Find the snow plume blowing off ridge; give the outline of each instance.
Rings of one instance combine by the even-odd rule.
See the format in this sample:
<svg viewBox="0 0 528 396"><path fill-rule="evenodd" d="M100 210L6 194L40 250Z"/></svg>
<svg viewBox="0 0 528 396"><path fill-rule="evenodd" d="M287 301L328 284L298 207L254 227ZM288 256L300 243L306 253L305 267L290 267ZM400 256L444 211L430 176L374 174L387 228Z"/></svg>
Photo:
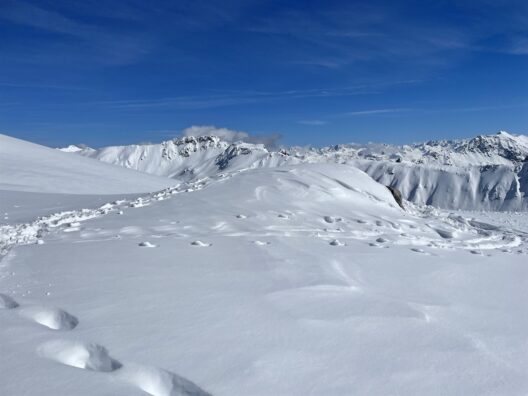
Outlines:
<svg viewBox="0 0 528 396"><path fill-rule="evenodd" d="M192 126L183 130L182 135L184 137L215 136L228 143L242 142L254 144L262 144L269 149L276 149L278 146L278 142L282 136L277 133L266 135L252 135L246 132L233 130L226 128L218 128L214 126Z"/></svg>

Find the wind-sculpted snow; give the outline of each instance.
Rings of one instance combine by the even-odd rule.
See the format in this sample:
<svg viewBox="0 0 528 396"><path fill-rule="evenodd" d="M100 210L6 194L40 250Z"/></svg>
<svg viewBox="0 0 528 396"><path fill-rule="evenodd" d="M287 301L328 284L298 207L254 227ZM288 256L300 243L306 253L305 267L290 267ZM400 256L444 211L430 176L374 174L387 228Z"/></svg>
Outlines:
<svg viewBox="0 0 528 396"><path fill-rule="evenodd" d="M338 145L319 149L294 147L277 151L269 151L261 145L242 143L229 144L213 136L183 138L154 145L111 147L98 150L88 149L76 150L70 147L68 151L153 174L187 180L234 171L265 167L275 167L303 163L341 163L359 167L380 182L400 189L406 199L418 204L427 204L442 208L482 210L526 210L528 206L525 194L528 190L528 137L511 135L501 131L498 135L478 136L472 139L449 141L432 141L426 143L402 146L379 144L356 145L352 144Z"/></svg>
<svg viewBox="0 0 528 396"><path fill-rule="evenodd" d="M405 203L402 211L387 188L355 167L335 164L302 164L219 175L137 198L113 202L92 211L62 213L33 224L42 234L23 246L12 246L0 263L0 337L2 348L0 363L0 395L114 395L149 394L154 396L181 395L381 395L522 395L528 392L527 370L528 314L524 299L526 292L528 241L526 213L459 213Z"/></svg>

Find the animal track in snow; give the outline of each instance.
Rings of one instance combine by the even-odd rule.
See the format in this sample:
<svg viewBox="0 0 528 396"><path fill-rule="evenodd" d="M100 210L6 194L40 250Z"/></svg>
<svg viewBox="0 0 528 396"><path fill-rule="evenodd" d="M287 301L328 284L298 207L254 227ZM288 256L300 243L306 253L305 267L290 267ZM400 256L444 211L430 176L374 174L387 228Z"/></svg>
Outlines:
<svg viewBox="0 0 528 396"><path fill-rule="evenodd" d="M71 330L77 326L79 322L76 317L61 309L52 307L31 306L26 308L22 308L20 311L20 315L50 329L57 330Z"/></svg>
<svg viewBox="0 0 528 396"><path fill-rule="evenodd" d="M332 246L345 246L346 244L336 239L335 239L328 243Z"/></svg>
<svg viewBox="0 0 528 396"><path fill-rule="evenodd" d="M45 343L39 347L37 351L39 355L48 359L53 360L68 366L102 372L111 372L123 366L118 361L110 357L107 350L103 347L94 343L85 343L66 340L56 340Z"/></svg>
<svg viewBox="0 0 528 396"><path fill-rule="evenodd" d="M13 309L18 307L19 305L16 301L9 296L2 293L0 293L0 309Z"/></svg>

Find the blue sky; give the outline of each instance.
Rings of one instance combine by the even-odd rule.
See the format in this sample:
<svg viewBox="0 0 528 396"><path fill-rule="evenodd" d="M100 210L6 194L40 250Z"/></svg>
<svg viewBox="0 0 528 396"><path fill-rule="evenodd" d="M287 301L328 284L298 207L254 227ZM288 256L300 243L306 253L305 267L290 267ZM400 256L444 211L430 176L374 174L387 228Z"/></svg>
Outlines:
<svg viewBox="0 0 528 396"><path fill-rule="evenodd" d="M350 142L382 141L397 143L472 136L478 133L493 133L501 129L516 133L528 133L528 2L523 0L317 1L276 1L254 0L195 1L1 0L0 5L0 132L52 146L80 143L96 146L167 140L191 125L212 125L259 135L282 134L282 144L321 145Z"/></svg>

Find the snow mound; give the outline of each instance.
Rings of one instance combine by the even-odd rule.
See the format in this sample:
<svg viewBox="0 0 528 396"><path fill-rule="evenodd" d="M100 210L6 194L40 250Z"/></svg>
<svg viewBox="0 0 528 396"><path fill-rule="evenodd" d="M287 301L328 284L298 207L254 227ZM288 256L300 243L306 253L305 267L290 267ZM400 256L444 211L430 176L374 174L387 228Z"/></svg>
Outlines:
<svg viewBox="0 0 528 396"><path fill-rule="evenodd" d="M77 155L70 154L0 134L0 190L48 193L87 194L114 194L156 191L171 185L171 182L161 178L107 164Z"/></svg>

